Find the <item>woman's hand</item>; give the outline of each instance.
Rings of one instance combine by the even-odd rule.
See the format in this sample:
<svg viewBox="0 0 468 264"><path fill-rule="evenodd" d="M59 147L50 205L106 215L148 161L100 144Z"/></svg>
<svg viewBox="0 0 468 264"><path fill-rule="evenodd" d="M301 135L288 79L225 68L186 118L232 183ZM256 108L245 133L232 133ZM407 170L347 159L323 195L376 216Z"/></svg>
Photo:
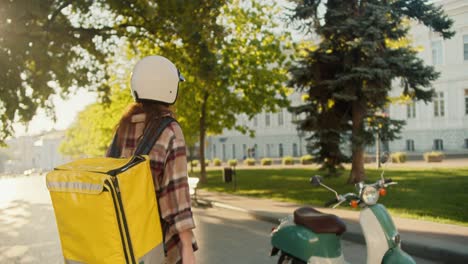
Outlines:
<svg viewBox="0 0 468 264"><path fill-rule="evenodd" d="M181 255L183 264L195 264L195 256L193 251L192 242L192 237L193 235L191 230L187 230L180 233L179 234L180 239L182 244L182 250Z"/></svg>
<svg viewBox="0 0 468 264"><path fill-rule="evenodd" d="M195 256L192 248L190 245L190 248L188 248L184 247L182 250L182 263L185 264L195 264Z"/></svg>

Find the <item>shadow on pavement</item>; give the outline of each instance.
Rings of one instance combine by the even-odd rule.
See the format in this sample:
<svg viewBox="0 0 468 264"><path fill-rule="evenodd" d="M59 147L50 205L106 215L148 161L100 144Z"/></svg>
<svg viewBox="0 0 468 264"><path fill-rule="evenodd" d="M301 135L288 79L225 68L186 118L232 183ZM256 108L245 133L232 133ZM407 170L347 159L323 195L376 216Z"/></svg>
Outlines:
<svg viewBox="0 0 468 264"><path fill-rule="evenodd" d="M52 206L45 204L36 204L21 200L15 200L0 206L0 263L62 263L63 261L61 254L59 237L56 229L55 218Z"/></svg>

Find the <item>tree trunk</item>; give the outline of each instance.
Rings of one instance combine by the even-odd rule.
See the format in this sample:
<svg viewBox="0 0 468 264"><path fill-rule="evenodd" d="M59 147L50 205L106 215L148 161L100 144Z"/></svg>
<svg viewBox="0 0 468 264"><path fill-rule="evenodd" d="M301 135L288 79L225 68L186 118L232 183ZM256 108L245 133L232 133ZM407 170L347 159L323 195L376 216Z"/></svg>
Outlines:
<svg viewBox="0 0 468 264"><path fill-rule="evenodd" d="M365 179L364 160L364 146L362 137L363 127L363 123L366 111L366 110L360 101L358 100L353 102L352 109L352 163L352 167L348 183L353 184L357 183Z"/></svg>
<svg viewBox="0 0 468 264"><path fill-rule="evenodd" d="M201 107L200 128L199 152L200 164L201 171L200 174L200 182L202 183L206 183L207 181L206 173L205 154L205 145L206 123L206 109L207 101L209 96L208 92L205 92L202 103Z"/></svg>
<svg viewBox="0 0 468 264"><path fill-rule="evenodd" d="M377 132L376 141L376 160L378 170L380 167L381 169L381 149L380 134L381 133Z"/></svg>

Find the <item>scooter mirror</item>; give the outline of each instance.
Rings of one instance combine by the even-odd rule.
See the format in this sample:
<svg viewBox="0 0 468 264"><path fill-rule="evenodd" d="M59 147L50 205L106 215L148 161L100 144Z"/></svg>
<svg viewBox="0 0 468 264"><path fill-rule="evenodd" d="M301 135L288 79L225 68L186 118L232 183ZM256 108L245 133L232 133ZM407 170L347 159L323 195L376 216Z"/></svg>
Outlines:
<svg viewBox="0 0 468 264"><path fill-rule="evenodd" d="M311 177L310 181L313 186L320 186L321 181L322 183L323 178L321 176L317 175L316 175L312 177Z"/></svg>

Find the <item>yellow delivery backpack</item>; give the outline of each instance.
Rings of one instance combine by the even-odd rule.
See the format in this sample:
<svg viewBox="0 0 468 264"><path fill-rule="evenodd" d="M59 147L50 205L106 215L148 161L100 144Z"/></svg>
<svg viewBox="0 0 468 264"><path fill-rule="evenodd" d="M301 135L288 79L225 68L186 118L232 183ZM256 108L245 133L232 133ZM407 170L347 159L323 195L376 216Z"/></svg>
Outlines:
<svg viewBox="0 0 468 264"><path fill-rule="evenodd" d="M167 125L175 120L169 117L165 117L159 122L151 122L135 152L134 156L128 159L116 158L92 158L82 159L59 166L53 171L47 174L46 181L54 208L65 263L97 263L101 264L106 263L150 264L165 263L164 234L162 228L153 180L150 168L150 161L147 155L157 139ZM115 135L111 149L111 157L121 156L116 146L117 135Z"/></svg>

